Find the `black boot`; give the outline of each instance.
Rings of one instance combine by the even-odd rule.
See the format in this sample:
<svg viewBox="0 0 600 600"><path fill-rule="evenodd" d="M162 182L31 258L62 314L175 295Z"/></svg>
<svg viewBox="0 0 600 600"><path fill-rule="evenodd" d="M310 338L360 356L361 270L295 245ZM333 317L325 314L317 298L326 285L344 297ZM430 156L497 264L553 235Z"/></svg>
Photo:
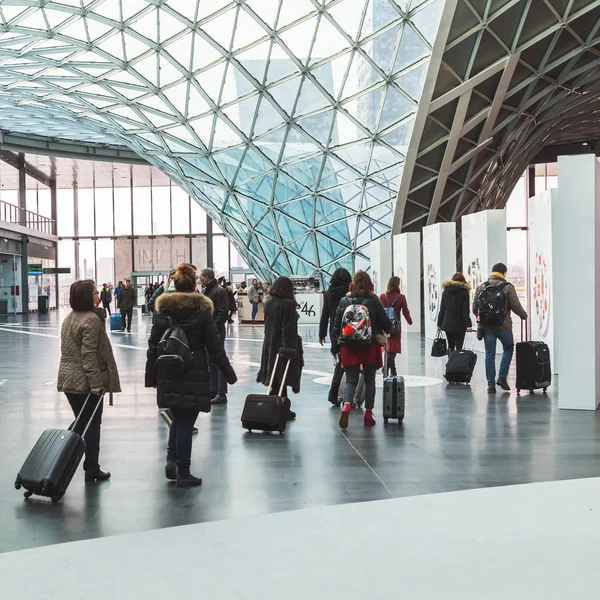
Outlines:
<svg viewBox="0 0 600 600"><path fill-rule="evenodd" d="M178 476L177 466L176 466L175 462L171 461L168 460L165 467L165 475L168 480L173 480L171 481L177 480Z"/></svg>
<svg viewBox="0 0 600 600"><path fill-rule="evenodd" d="M178 488L183 488L200 486L202 483L202 479L194 476L188 471L187 473L179 473L177 479L177 484L176 484Z"/></svg>
<svg viewBox="0 0 600 600"><path fill-rule="evenodd" d="M96 471L85 471L85 482L87 483L100 482L109 480L111 476L110 472L104 472L99 469Z"/></svg>

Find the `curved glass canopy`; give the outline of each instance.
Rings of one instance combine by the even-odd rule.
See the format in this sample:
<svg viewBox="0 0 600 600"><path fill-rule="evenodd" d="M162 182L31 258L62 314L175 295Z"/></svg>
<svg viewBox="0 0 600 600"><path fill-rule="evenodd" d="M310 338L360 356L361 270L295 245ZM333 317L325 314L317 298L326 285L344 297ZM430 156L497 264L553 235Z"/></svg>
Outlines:
<svg viewBox="0 0 600 600"><path fill-rule="evenodd" d="M252 267L265 278L288 273L323 276L340 266L363 266L369 241L388 234L406 152L444 0L41 0L0 0L0 129L61 139L125 145L163 171L196 199L227 234Z"/></svg>

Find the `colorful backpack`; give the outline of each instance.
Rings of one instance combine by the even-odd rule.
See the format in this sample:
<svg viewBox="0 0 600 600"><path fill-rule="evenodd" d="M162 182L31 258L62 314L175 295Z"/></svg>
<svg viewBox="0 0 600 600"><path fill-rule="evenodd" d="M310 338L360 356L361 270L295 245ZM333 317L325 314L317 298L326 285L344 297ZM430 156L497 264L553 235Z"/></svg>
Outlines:
<svg viewBox="0 0 600 600"><path fill-rule="evenodd" d="M356 345L361 344L371 344L373 336L372 331L372 325L369 311L367 307L362 304L356 303L355 299L351 299L351 303L344 311L341 323L340 344Z"/></svg>

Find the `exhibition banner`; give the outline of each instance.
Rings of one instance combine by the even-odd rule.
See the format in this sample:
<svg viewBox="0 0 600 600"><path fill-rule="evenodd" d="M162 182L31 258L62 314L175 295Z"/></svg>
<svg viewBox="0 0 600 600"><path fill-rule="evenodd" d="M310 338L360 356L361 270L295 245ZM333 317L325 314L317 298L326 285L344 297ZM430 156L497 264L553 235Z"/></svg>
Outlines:
<svg viewBox="0 0 600 600"><path fill-rule="evenodd" d="M393 272L400 280L401 292L406 296L408 305L413 321L412 327L403 321L402 330L412 333L421 333L421 235L417 232L409 232L393 236Z"/></svg>
<svg viewBox="0 0 600 600"><path fill-rule="evenodd" d="M385 292L389 278L393 275L392 264L392 240L381 238L370 242L370 273L374 286L375 292L379 295Z"/></svg>

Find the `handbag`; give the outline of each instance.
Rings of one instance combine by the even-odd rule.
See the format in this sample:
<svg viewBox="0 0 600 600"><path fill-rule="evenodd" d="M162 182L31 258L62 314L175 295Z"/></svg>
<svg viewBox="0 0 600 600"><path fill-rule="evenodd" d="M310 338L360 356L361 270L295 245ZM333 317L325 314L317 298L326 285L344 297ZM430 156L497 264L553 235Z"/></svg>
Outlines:
<svg viewBox="0 0 600 600"><path fill-rule="evenodd" d="M447 341L443 336L442 331L438 329L436 337L433 342L431 354L432 357L442 357L447 356L448 352L448 348Z"/></svg>

